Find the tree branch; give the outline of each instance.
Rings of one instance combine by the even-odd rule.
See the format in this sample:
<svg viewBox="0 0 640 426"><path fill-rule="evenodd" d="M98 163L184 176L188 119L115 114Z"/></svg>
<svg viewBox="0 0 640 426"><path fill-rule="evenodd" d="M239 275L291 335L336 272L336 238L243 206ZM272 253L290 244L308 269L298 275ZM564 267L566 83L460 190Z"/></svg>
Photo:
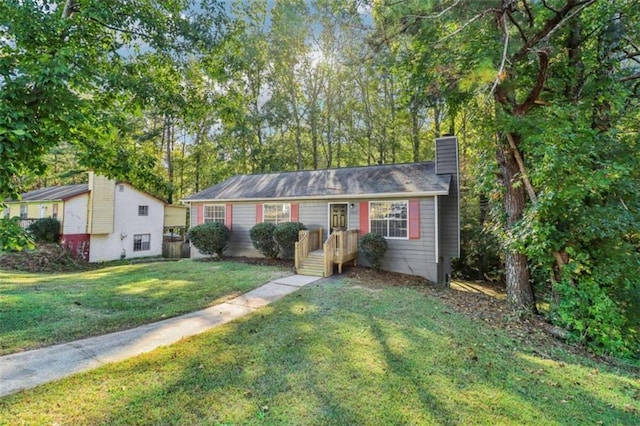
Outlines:
<svg viewBox="0 0 640 426"><path fill-rule="evenodd" d="M594 3L597 0L585 0L581 2L577 2L576 0L568 0L561 10L557 11L555 15L546 21L542 29L536 34L517 52L512 57L512 62L516 62L526 56L530 50L542 40L549 37L569 20L585 8Z"/></svg>
<svg viewBox="0 0 640 426"><path fill-rule="evenodd" d="M481 12L466 22L459 28L453 32L443 37L436 42L439 43L448 39L454 36L464 30L468 26L477 20L481 18L490 13L500 13L501 11L492 7L491 9L487 9Z"/></svg>
<svg viewBox="0 0 640 426"><path fill-rule="evenodd" d="M526 44L528 40L527 39L526 35L523 30L519 24L513 17L512 13L509 11L505 12L509 18L510 21L515 25L518 30L523 41Z"/></svg>
<svg viewBox="0 0 640 426"><path fill-rule="evenodd" d="M640 74L635 74L633 75L632 75L620 78L619 81L621 82L630 81L638 79L640 79Z"/></svg>
<svg viewBox="0 0 640 426"><path fill-rule="evenodd" d="M77 0L66 0L65 5L63 9L63 18L70 18L74 13L78 12L79 8L79 5Z"/></svg>
<svg viewBox="0 0 640 426"><path fill-rule="evenodd" d="M513 155L518 165L520 171L520 175L526 191L532 203L537 203L537 195L532 185L525 166L524 162L514 138L512 132L506 132L506 137L510 147Z"/></svg>
<svg viewBox="0 0 640 426"><path fill-rule="evenodd" d="M533 15L529 6L527 0L522 0L522 2L528 18L529 27L533 27L534 23L534 20Z"/></svg>
<svg viewBox="0 0 640 426"><path fill-rule="evenodd" d="M143 33L132 30L124 29L113 26L102 21L94 17L89 17L89 19L106 28L111 30L126 34L130 34L135 36L144 38L148 37L148 35Z"/></svg>
<svg viewBox="0 0 640 426"><path fill-rule="evenodd" d="M535 105L542 90L544 88L549 62L548 52L544 50L537 51L540 60L540 64L537 75L535 85L532 89L527 97L521 104L516 106L514 113L518 115L523 115Z"/></svg>
<svg viewBox="0 0 640 426"><path fill-rule="evenodd" d="M490 92L490 96L493 96L495 90L499 83L505 68L508 50L509 40L509 32L507 26L505 15L504 13L502 16L502 26L504 34L504 41L503 52L500 66L496 77L493 84L492 88Z"/></svg>

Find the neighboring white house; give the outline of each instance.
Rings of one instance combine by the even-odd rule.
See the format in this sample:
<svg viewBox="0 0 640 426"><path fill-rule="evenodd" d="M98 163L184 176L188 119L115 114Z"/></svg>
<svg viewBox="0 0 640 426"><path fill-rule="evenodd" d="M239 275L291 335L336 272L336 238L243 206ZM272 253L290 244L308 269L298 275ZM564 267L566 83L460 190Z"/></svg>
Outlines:
<svg viewBox="0 0 640 426"><path fill-rule="evenodd" d="M167 205L161 200L135 188L127 183L119 183L102 176L97 176L89 172L89 184L50 187L24 193L20 201L6 201L8 208L4 213L13 217L20 213L22 219L29 220L28 211L38 211L38 217L55 217L62 223L61 243L91 262L97 262L136 257L158 256L162 254L163 232L165 227L179 227L185 225L186 209Z"/></svg>

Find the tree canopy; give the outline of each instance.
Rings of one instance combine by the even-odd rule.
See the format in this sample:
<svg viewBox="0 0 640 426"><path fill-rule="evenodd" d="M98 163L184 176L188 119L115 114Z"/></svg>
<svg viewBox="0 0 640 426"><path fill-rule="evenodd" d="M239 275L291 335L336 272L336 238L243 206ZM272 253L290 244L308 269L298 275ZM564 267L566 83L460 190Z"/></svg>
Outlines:
<svg viewBox="0 0 640 426"><path fill-rule="evenodd" d="M521 0L359 1L337 0L235 1L228 5L215 1L160 0L99 2L87 0L7 0L0 4L0 197L15 196L26 188L79 181L87 168L126 180L172 202L235 174L427 160L433 158L432 138L449 133L458 134L461 147L463 240L457 273L505 281L510 304L519 315L530 315L544 301L549 319L596 352L637 355L640 302L640 178L639 133L640 47L639 0Z"/></svg>

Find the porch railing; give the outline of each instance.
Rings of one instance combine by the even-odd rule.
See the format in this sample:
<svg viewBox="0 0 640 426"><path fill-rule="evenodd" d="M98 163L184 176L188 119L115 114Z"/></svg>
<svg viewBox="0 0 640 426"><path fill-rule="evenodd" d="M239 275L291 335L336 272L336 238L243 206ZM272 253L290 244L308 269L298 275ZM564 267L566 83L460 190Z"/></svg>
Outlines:
<svg viewBox="0 0 640 426"><path fill-rule="evenodd" d="M313 230L305 230L299 231L299 241L295 243L295 266L296 270L300 269L302 261L308 256L310 252L321 248L322 236L323 231L321 227Z"/></svg>
<svg viewBox="0 0 640 426"><path fill-rule="evenodd" d="M39 219L31 218L26 218L24 219L19 219L17 223L18 223L18 225L24 229L26 229L32 224L38 220Z"/></svg>
<svg viewBox="0 0 640 426"><path fill-rule="evenodd" d="M333 264L338 264L340 274L342 271L342 265L346 262L352 260L356 263L358 251L358 230L351 230L349 231L337 231L332 233L323 245L324 257L324 272L326 277L333 275Z"/></svg>

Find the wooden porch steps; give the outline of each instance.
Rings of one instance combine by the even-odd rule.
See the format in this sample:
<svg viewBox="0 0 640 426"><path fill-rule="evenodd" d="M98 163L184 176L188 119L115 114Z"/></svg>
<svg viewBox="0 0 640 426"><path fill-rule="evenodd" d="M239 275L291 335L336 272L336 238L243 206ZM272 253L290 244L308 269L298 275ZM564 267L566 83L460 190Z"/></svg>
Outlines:
<svg viewBox="0 0 640 426"><path fill-rule="evenodd" d="M322 250L317 250L310 253L307 258L302 261L301 266L297 271L298 274L311 276L315 276L324 277L324 255Z"/></svg>

